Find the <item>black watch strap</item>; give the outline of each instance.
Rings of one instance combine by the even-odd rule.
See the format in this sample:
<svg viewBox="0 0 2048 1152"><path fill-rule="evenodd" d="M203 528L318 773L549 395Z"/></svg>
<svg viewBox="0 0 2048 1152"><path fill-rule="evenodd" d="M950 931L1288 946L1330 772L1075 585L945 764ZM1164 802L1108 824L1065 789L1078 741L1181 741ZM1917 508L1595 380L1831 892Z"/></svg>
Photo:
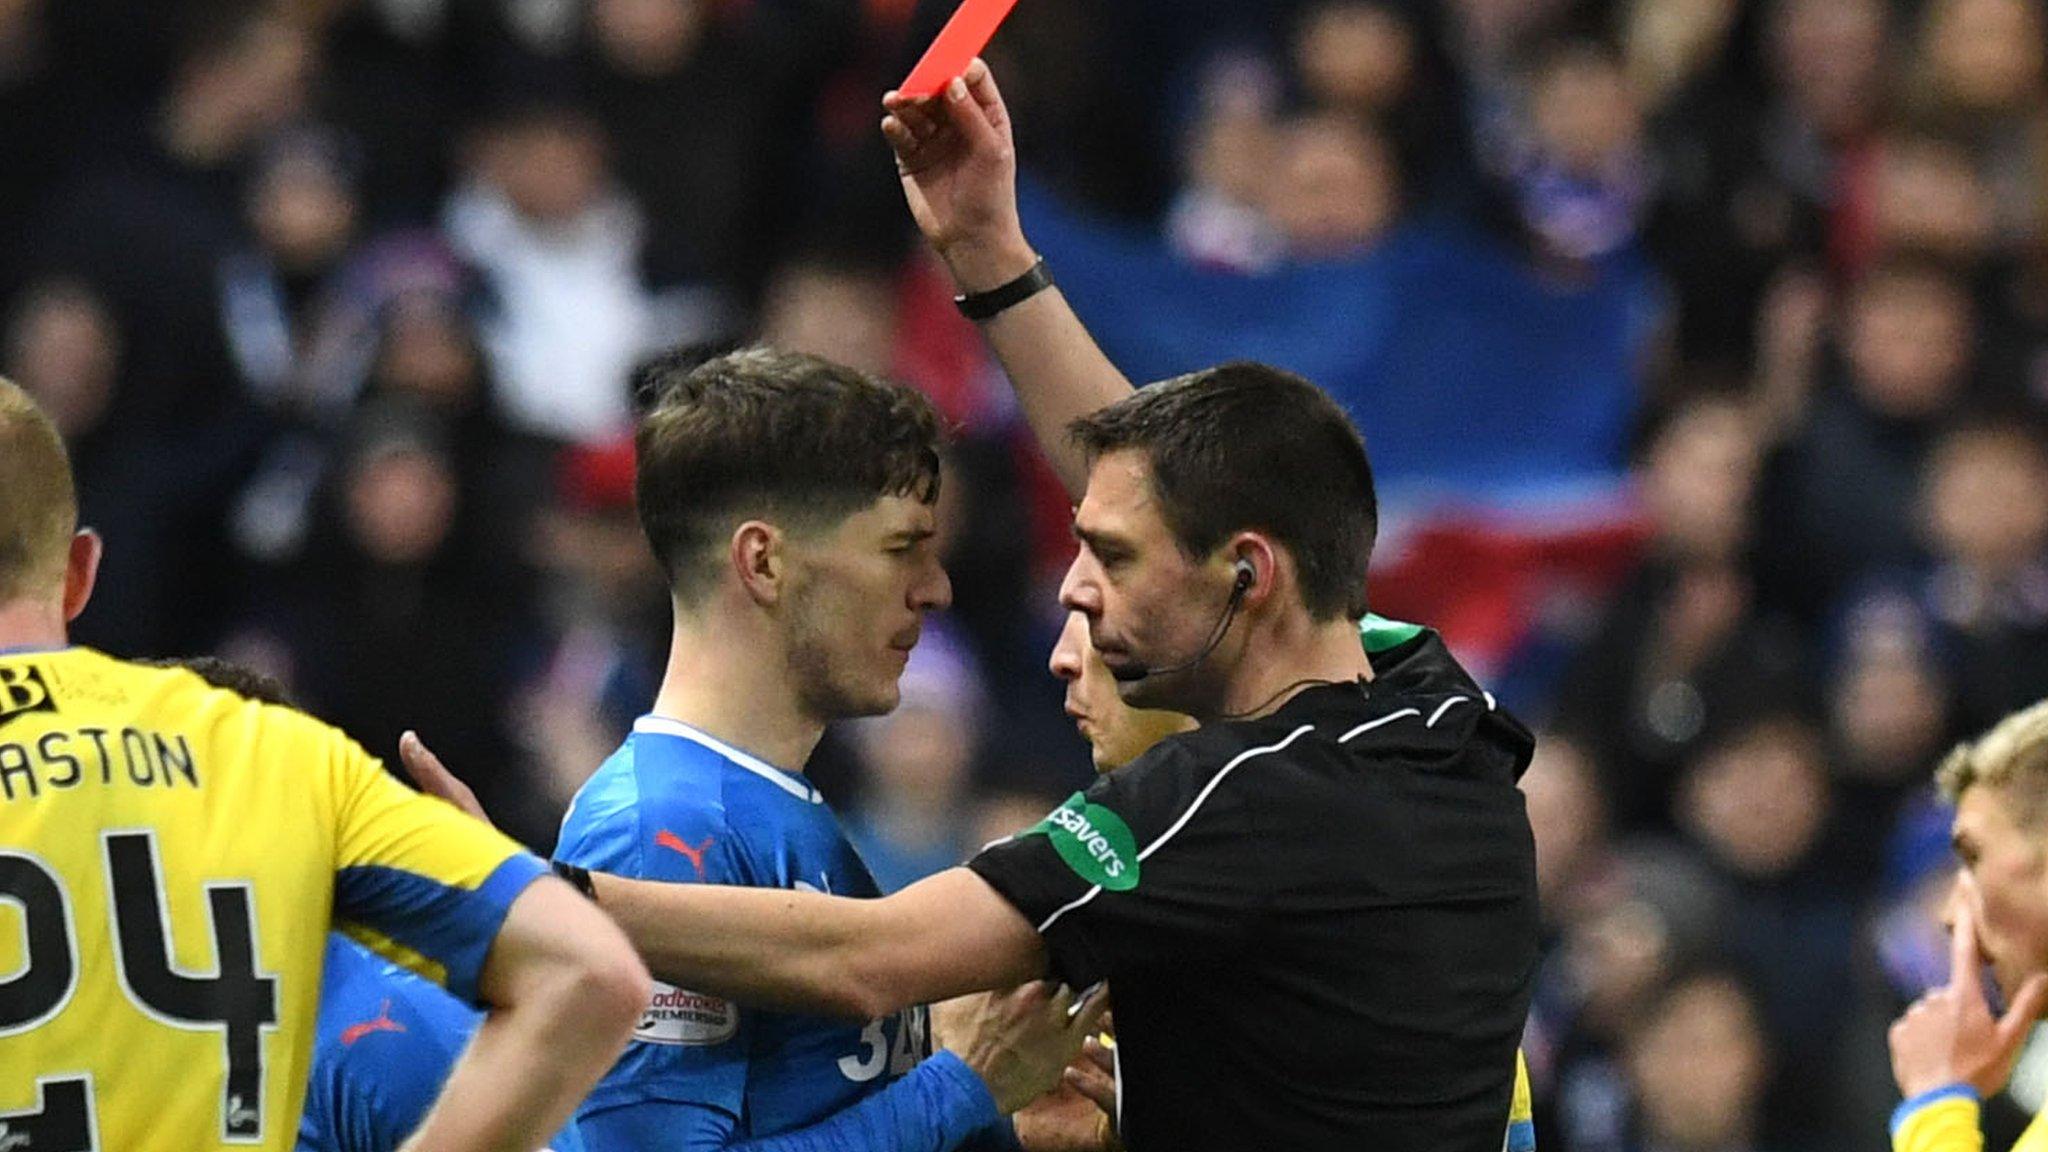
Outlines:
<svg viewBox="0 0 2048 1152"><path fill-rule="evenodd" d="M594 902L596 898L593 881L588 870L582 867L555 859L550 866L555 874L572 885L586 897Z"/></svg>
<svg viewBox="0 0 2048 1152"><path fill-rule="evenodd" d="M1029 270L1007 283L986 291L956 296L955 303L960 312L969 319L978 322L988 320L1049 287L1054 283L1041 257Z"/></svg>

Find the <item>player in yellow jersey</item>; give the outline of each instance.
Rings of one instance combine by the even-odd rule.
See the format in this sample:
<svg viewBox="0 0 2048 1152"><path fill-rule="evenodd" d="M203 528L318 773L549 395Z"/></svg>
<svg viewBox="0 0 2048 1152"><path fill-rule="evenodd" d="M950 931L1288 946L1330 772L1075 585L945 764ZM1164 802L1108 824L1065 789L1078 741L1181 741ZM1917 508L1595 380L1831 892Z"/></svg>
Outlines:
<svg viewBox="0 0 2048 1152"><path fill-rule="evenodd" d="M1904 1099L1891 1120L1894 1152L1977 1152L1984 1145L1978 1122L1980 1100L2004 1087L2022 1045L2048 1002L2048 700L2004 719L1980 740L1954 750L1936 774L1943 794L1957 806L1951 838L1961 866L1946 909L1953 942L1950 983L1923 996L1891 1027L1889 1038L1894 1073ZM2048 1152L2048 1113L2035 1118L2016 1143L2014 1152ZM1980 973L1987 962L2011 1001L2002 1016L1993 1017Z"/></svg>
<svg viewBox="0 0 2048 1152"><path fill-rule="evenodd" d="M50 422L16 386L0 380L0 1147L35 1152L292 1147L307 1077L323 951L331 920L356 924L465 997L495 1007L408 1148L529 1150L541 1146L619 1052L650 991L646 972L611 921L509 840L441 803L409 791L344 735L301 714L212 688L188 671L143 667L67 644L66 628L89 599L102 545L80 530L67 456Z"/></svg>

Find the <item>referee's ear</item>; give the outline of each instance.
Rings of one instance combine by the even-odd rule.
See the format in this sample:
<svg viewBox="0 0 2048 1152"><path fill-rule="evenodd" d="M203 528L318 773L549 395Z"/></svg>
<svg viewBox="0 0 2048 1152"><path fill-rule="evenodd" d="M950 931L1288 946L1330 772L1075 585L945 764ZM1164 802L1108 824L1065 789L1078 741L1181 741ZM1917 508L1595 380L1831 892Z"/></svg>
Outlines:
<svg viewBox="0 0 2048 1152"><path fill-rule="evenodd" d="M1250 607L1262 602L1272 593L1279 570L1279 555L1272 542L1258 532L1239 532L1227 545L1234 573L1233 590L1244 607Z"/></svg>
<svg viewBox="0 0 2048 1152"><path fill-rule="evenodd" d="M763 606L772 606L780 601L789 560L785 550L786 536L779 527L761 520L748 520L735 529L730 541L729 560L733 574L753 601Z"/></svg>
<svg viewBox="0 0 2048 1152"><path fill-rule="evenodd" d="M82 528L73 535L69 546L63 590L63 610L65 623L73 621L84 611L95 587L99 568L104 552L103 541L94 529Z"/></svg>

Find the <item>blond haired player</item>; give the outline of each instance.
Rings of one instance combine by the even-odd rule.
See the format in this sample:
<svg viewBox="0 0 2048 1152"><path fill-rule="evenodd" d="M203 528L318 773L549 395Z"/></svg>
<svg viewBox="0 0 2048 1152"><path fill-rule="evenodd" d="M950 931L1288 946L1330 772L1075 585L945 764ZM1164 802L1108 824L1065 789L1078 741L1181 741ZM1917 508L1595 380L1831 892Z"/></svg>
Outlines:
<svg viewBox="0 0 2048 1152"><path fill-rule="evenodd" d="M1952 839L1960 867L1946 910L1953 942L1950 984L1923 995L1891 1028L1889 1037L1894 1075L1905 1099L1892 1118L1894 1152L1976 1152L1984 1145L1978 1122L1980 1100L2004 1087L2021 1046L2048 1002L2048 830L2048 700L2004 719L1980 740L1957 748L1937 771L1942 793L1956 805ZM2015 1152L2048 1152L2048 1120L2038 1115L2015 1144ZM1992 1016L1980 973L1987 962L2011 1002L2002 1016Z"/></svg>
<svg viewBox="0 0 2048 1152"><path fill-rule="evenodd" d="M1194 718L1176 712L1132 707L1118 693L1114 676L1090 640L1086 619L1080 612L1070 612L1049 659L1050 672L1066 684L1064 710L1089 745L1096 770L1106 773L1138 758L1163 738L1195 728ZM1067 1083L1095 1101L1107 1117L1115 1114L1113 1050L1092 1039L1085 1046L1086 1059L1067 1072ZM1369 614L1361 621L1361 642L1377 666L1393 667L1409 643L1431 637L1429 629ZM1504 1152L1535 1152L1532 1100L1525 1061L1518 1050ZM1020 1129L1028 1118L1020 1118Z"/></svg>
<svg viewBox="0 0 2048 1152"><path fill-rule="evenodd" d="M542 1145L618 1053L649 992L648 976L617 928L544 866L493 830L400 785L346 736L303 715L212 688L191 672L131 664L67 643L66 626L86 607L102 550L97 536L79 529L70 464L54 427L18 387L0 380L0 1146L42 1152L146 1149L291 1148L306 1085L322 956L331 920L349 920L463 996L495 1007L408 1148L529 1150Z"/></svg>

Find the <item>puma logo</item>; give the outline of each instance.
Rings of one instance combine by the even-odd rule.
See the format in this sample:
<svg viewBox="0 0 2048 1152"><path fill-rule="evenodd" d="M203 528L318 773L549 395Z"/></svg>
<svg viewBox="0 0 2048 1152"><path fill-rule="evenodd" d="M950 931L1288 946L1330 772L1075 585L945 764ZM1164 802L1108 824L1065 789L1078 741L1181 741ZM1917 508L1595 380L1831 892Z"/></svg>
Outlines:
<svg viewBox="0 0 2048 1152"><path fill-rule="evenodd" d="M340 1039L343 1046L350 1046L367 1035L379 1032L403 1033L407 1031L404 1025L389 1017L391 1002L388 998L383 1001L377 1016L367 1021L352 1025L343 1031Z"/></svg>
<svg viewBox="0 0 2048 1152"><path fill-rule="evenodd" d="M700 879L705 875L703 856L714 843L715 837L706 836L702 843L693 847L671 832L664 829L657 832L655 839L657 845L674 851L689 860Z"/></svg>

